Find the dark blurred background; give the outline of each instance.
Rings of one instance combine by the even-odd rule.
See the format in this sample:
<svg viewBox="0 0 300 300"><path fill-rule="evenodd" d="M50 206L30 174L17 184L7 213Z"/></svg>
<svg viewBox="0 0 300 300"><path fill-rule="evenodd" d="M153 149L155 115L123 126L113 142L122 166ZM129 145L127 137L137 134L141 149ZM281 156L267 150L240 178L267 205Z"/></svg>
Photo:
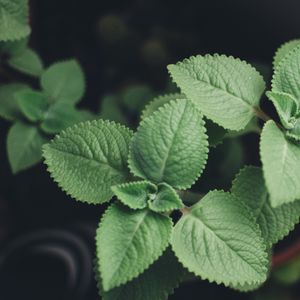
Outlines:
<svg viewBox="0 0 300 300"><path fill-rule="evenodd" d="M266 74L271 72L272 57L277 47L285 41L300 37L300 2L296 0L260 0L242 1L228 0L218 1L214 0L204 1L112 0L108 1L92 0L86 1L72 0L30 0L32 32L30 44L42 57L46 65L58 60L74 57L78 59L86 73L87 89L82 106L94 111L98 110L100 100L105 94L117 92L132 84L148 84L155 92L163 91L168 83L166 65L195 54L212 53L223 53L239 57L255 64ZM6 158L5 139L9 124L0 120L0 248L2 252L0 259L0 300L21 299L90 299L98 299L92 272L92 258L94 251L94 231L104 208L79 203L66 196L51 179L46 170L45 166L41 164L16 176L12 175ZM237 293L219 286L205 282L198 282L184 285L169 299L255 299L300 299L297 284L287 288L274 286L277 296L283 294L282 298ZM258 136L250 135L242 141L246 150L245 163L258 165ZM283 248L297 237L298 228L293 235L282 243Z"/></svg>

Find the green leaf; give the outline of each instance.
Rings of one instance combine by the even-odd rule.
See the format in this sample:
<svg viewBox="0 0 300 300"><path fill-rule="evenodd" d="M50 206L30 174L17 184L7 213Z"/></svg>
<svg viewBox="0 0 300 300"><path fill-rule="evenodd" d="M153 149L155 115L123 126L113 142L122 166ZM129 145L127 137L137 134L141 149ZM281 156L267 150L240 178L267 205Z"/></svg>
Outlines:
<svg viewBox="0 0 300 300"><path fill-rule="evenodd" d="M80 66L76 60L68 60L70 61L59 62L52 65L42 74L41 79L41 85L44 90L52 100L52 102L59 101L67 101L71 103L76 103L83 97L85 90L85 80L83 72Z"/></svg>
<svg viewBox="0 0 300 300"><path fill-rule="evenodd" d="M143 120L148 117L154 112L158 110L158 109L166 104L171 102L173 100L182 99L186 99L186 97L182 94L176 93L174 94L168 94L156 97L152 101L147 104L141 114L141 120Z"/></svg>
<svg viewBox="0 0 300 300"><path fill-rule="evenodd" d="M94 121L88 121L68 128L55 137L55 139L44 147L44 152L45 162L52 177L64 191L77 200L90 203L102 203L111 199L112 195L111 186L126 182L130 176L127 164L127 160L129 149L129 143L133 133L125 127L111 122L100 120Z"/></svg>
<svg viewBox="0 0 300 300"><path fill-rule="evenodd" d="M213 191L209 193L185 215L184 215L176 225L174 229L171 241L175 253L184 266L201 278L219 283L223 283L227 286L235 286L249 284L261 283L266 280L267 274L268 256L266 252L266 247L259 228L249 210L231 195L221 191Z"/></svg>
<svg viewBox="0 0 300 300"><path fill-rule="evenodd" d="M264 180L262 170L257 167L246 167L240 171L233 183L231 191L240 201L249 207L255 217L256 221L260 226L263 237L269 246L276 243L289 233L299 221L300 217L300 201L296 201L292 203L282 205L276 208L272 208L269 198L267 189Z"/></svg>
<svg viewBox="0 0 300 300"><path fill-rule="evenodd" d="M122 102L128 110L132 113L138 113L144 108L145 104L149 102L154 97L154 93L152 89L149 87L145 85L134 85L126 89L122 98Z"/></svg>
<svg viewBox="0 0 300 300"><path fill-rule="evenodd" d="M0 29L1 27L0 36L0 41L8 41L17 40L28 36L30 32L30 28L28 24L28 0L0 0Z"/></svg>
<svg viewBox="0 0 300 300"><path fill-rule="evenodd" d="M34 165L40 161L42 157L42 146L48 141L39 131L37 127L21 122L16 122L10 129L8 133L7 140L7 149L9 161L12 169L13 173L17 173L30 167Z"/></svg>
<svg viewBox="0 0 300 300"><path fill-rule="evenodd" d="M157 212L166 212L182 208L184 206L181 199L180 198L176 192L172 187L165 183L160 183L162 184L158 184L157 191L157 193L152 196L148 201L150 209Z"/></svg>
<svg viewBox="0 0 300 300"><path fill-rule="evenodd" d="M16 93L15 96L21 111L27 119L34 122L41 121L43 118L44 112L46 111L48 107L47 98L43 93L36 91L28 89L24 89Z"/></svg>
<svg viewBox="0 0 300 300"><path fill-rule="evenodd" d="M299 39L295 39L285 43L278 48L273 59L273 65L275 69L279 64L286 56L289 52L295 48L300 45L300 41Z"/></svg>
<svg viewBox="0 0 300 300"><path fill-rule="evenodd" d="M0 42L0 52L5 54L9 56L10 57L20 55L27 47L28 42L28 38L24 38L19 40L13 41Z"/></svg>
<svg viewBox="0 0 300 300"><path fill-rule="evenodd" d="M184 60L174 65L169 65L168 69L173 79L181 89L184 94L197 106L206 117L227 129L236 130L242 130L254 116L254 108L258 106L260 98L265 88L265 84L261 75L251 66L244 61L223 55L212 55L200 56L201 55Z"/></svg>
<svg viewBox="0 0 300 300"><path fill-rule="evenodd" d="M19 83L13 83L9 84L0 86L0 117L1 117L10 121L14 121L19 120L22 116L19 106L15 98L15 93L24 89L29 88L27 85Z"/></svg>
<svg viewBox="0 0 300 300"><path fill-rule="evenodd" d="M195 108L191 102L184 99L169 102L164 106L143 121L140 125L132 141L129 159L129 166L134 175L144 178L156 183L164 182L176 188L183 189L190 187L200 175L205 165L207 159L208 145L202 116L199 111Z"/></svg>
<svg viewBox="0 0 300 300"><path fill-rule="evenodd" d="M296 99L299 104L300 102L300 88L299 79L300 73L299 75L300 67L300 45L290 51L284 58L278 66L276 66L274 72L272 80L272 91L277 92L283 92L291 95Z"/></svg>
<svg viewBox="0 0 300 300"><path fill-rule="evenodd" d="M276 125L274 121L268 121L265 125L262 132L260 143L260 154L263 166L264 177L270 196L271 205L274 207L293 201L296 199L300 199L300 171L299 167L300 161L300 147L285 138L284 134Z"/></svg>
<svg viewBox="0 0 300 300"><path fill-rule="evenodd" d="M36 52L31 49L27 48L22 52L19 55L13 56L8 60L8 64L13 68L23 73L34 76L38 77L42 75L43 69L43 64L40 58Z"/></svg>
<svg viewBox="0 0 300 300"><path fill-rule="evenodd" d="M147 270L137 278L129 282L125 285L123 285L108 292L100 292L103 300L167 300L169 295L173 293L175 288L178 286L183 277L186 272L182 266L177 260L172 251L167 249L161 257ZM101 280L99 272L96 276L99 283Z"/></svg>
<svg viewBox="0 0 300 300"><path fill-rule="evenodd" d="M53 103L45 113L43 119L44 119L41 124L41 128L45 133L50 134L54 134L58 133L64 129L82 121L84 121L85 115L75 108L72 103L66 102L61 101Z"/></svg>
<svg viewBox="0 0 300 300"><path fill-rule="evenodd" d="M112 188L113 193L115 194L122 203L133 209L142 209L147 207L148 200L150 194L154 194L155 196L157 189L157 187L150 182L146 181L140 181L136 182L132 182L114 186Z"/></svg>
<svg viewBox="0 0 300 300"><path fill-rule="evenodd" d="M270 100L271 100L275 107L279 116L281 121L285 128L290 129L294 127L294 122L293 118L297 113L299 109L299 105L297 101L290 95L282 92L276 92L268 91L266 94Z"/></svg>
<svg viewBox="0 0 300 300"><path fill-rule="evenodd" d="M297 119L294 118L292 119L293 123L293 128L290 128L292 129L286 131L286 135L291 138L292 138L297 142L299 142L300 140L300 120L299 115Z"/></svg>
<svg viewBox="0 0 300 300"><path fill-rule="evenodd" d="M150 211L146 209L142 210L132 210L122 205L113 204L105 213L102 219L96 234L97 254L100 264L100 272L102 279L102 284L104 291L108 291L125 283L135 278L140 274L162 255L163 251L167 248L172 229L172 222L170 218Z"/></svg>

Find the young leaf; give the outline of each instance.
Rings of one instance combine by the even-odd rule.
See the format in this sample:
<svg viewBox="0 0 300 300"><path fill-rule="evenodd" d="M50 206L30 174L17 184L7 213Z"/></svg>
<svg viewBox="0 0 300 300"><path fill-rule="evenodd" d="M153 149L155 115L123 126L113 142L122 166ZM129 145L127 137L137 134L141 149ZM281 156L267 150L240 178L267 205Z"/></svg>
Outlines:
<svg viewBox="0 0 300 300"><path fill-rule="evenodd" d="M155 195L157 191L157 187L150 182L146 181L139 181L137 182L132 182L114 186L112 188L113 193L115 194L122 203L133 209L142 209L147 207L149 197L151 194Z"/></svg>
<svg viewBox="0 0 300 300"><path fill-rule="evenodd" d="M292 203L286 204L273 208L270 203L267 189L264 180L262 170L257 167L246 167L240 171L240 172L235 179L232 186L231 191L240 201L249 207L261 229L263 237L270 247L288 234L300 220L300 201L296 201Z"/></svg>
<svg viewBox="0 0 300 300"><path fill-rule="evenodd" d="M176 192L172 187L165 183L160 183L162 184L158 184L158 190L156 194L153 194L153 197L150 197L149 201L149 208L154 211L159 212L164 212L171 211L173 210L182 208L184 206L181 199L180 198Z"/></svg>
<svg viewBox="0 0 300 300"><path fill-rule="evenodd" d="M286 135L291 138L292 138L297 142L299 142L300 140L300 118L298 117L299 118L292 120L294 121L294 125L291 129L286 131Z"/></svg>
<svg viewBox="0 0 300 300"><path fill-rule="evenodd" d="M44 114L48 107L47 98L43 93L36 91L28 89L25 89L20 91L15 94L15 97L18 103L20 109L24 115L29 120L34 122L41 121L43 118Z"/></svg>
<svg viewBox="0 0 300 300"><path fill-rule="evenodd" d="M167 300L169 295L173 293L175 288L178 286L186 271L178 261L171 250L167 249L161 257L143 273L137 278L123 285L108 292L102 292L100 286L99 289L103 300ZM98 286L100 285L101 279L99 272L97 272L96 278L98 282Z"/></svg>
<svg viewBox="0 0 300 300"><path fill-rule="evenodd" d="M40 58L36 52L28 48L19 54L20 55L13 56L8 60L8 64L13 68L23 73L34 76L38 77L42 74L43 70L43 64Z"/></svg>
<svg viewBox="0 0 300 300"><path fill-rule="evenodd" d="M201 115L191 102L183 99L168 103L142 122L132 140L129 159L129 165L132 172L137 176L147 179L156 183L164 182L176 188L183 189L190 187L200 175L205 165L207 159L208 145L203 119Z"/></svg>
<svg viewBox="0 0 300 300"><path fill-rule="evenodd" d="M176 93L174 94L168 94L156 97L152 101L147 104L141 114L141 120L143 120L148 117L154 112L158 110L158 109L166 104L171 102L173 100L182 99L186 99L186 97L182 94Z"/></svg>
<svg viewBox="0 0 300 300"><path fill-rule="evenodd" d="M102 203L111 199L113 195L110 186L126 182L130 174L127 166L127 162L129 143L133 133L125 127L111 122L100 120L95 121L88 121L68 128L55 137L53 141L44 147L44 152L45 162L51 175L61 188L74 198L80 201L91 203Z"/></svg>
<svg viewBox="0 0 300 300"><path fill-rule="evenodd" d="M272 80L272 91L279 92L283 92L291 95L296 99L299 104L300 100L300 86L299 81L300 59L300 45L299 45L293 49L289 52L275 69L274 74Z"/></svg>
<svg viewBox="0 0 300 300"><path fill-rule="evenodd" d="M83 97L85 90L85 81L82 69L76 60L68 60L70 61L59 62L52 65L42 74L41 79L41 85L44 90L48 95L51 98L52 102L59 101L67 101L71 103L76 103Z"/></svg>
<svg viewBox="0 0 300 300"><path fill-rule="evenodd" d="M231 195L221 191L213 191L209 193L185 215L184 215L176 225L174 229L171 241L175 253L184 266L201 278L219 283L223 283L227 286L235 286L239 285L261 283L266 281L268 260L264 240L262 239L260 230L249 210Z"/></svg>
<svg viewBox="0 0 300 300"><path fill-rule="evenodd" d="M297 113L299 108L299 105L297 101L291 95L281 92L276 92L268 91L266 94L270 100L271 100L275 107L279 116L281 121L285 128L290 129L294 127L294 123L293 118Z"/></svg>
<svg viewBox="0 0 300 300"><path fill-rule="evenodd" d="M19 83L14 83L10 84L4 85L0 87L0 117L1 117L10 121L14 121L19 120L22 116L19 106L15 98L15 93L22 90L29 88L27 85Z"/></svg>
<svg viewBox="0 0 300 300"><path fill-rule="evenodd" d="M32 125L27 124L20 122L16 122L10 129L8 133L7 140L7 149L9 161L12 169L13 173L17 173L21 171L34 165L40 161L42 157L42 148L43 144L47 143L47 139L39 132L38 128Z"/></svg>
<svg viewBox="0 0 300 300"><path fill-rule="evenodd" d="M296 199L300 199L300 171L299 167L300 161L300 147L285 138L284 134L276 125L274 121L268 121L265 125L262 132L260 143L260 154L263 166L264 177L270 196L271 206L276 207L285 203L291 202Z"/></svg>
<svg viewBox="0 0 300 300"><path fill-rule="evenodd" d="M28 36L30 32L30 28L28 24L28 0L0 0L0 41L8 41L17 40Z"/></svg>
<svg viewBox="0 0 300 300"><path fill-rule="evenodd" d="M282 60L284 58L285 58L288 53L293 49L300 45L300 41L299 39L295 39L281 45L282 46L278 48L273 59L273 64L274 68L276 68Z"/></svg>
<svg viewBox="0 0 300 300"><path fill-rule="evenodd" d="M125 283L133 279L139 275L161 256L168 244L172 229L172 222L170 218L150 211L146 209L142 210L132 210L122 205L114 204L105 212L96 234L97 251L97 255L100 265L100 272L102 279L103 290L108 291Z"/></svg>
<svg viewBox="0 0 300 300"><path fill-rule="evenodd" d="M54 134L58 133L64 129L79 122L84 121L84 115L80 111L75 108L73 104L68 102L60 101L52 104L49 108L45 113L43 117L43 121L41 124L41 128L45 133L50 134Z"/></svg>
<svg viewBox="0 0 300 300"><path fill-rule="evenodd" d="M258 106L260 98L265 88L265 83L262 76L251 66L244 61L223 55L212 55L200 56L201 55L184 60L174 65L169 65L168 69L173 79L181 89L184 94L197 106L206 117L227 129L236 130L242 130L254 116L254 108Z"/></svg>

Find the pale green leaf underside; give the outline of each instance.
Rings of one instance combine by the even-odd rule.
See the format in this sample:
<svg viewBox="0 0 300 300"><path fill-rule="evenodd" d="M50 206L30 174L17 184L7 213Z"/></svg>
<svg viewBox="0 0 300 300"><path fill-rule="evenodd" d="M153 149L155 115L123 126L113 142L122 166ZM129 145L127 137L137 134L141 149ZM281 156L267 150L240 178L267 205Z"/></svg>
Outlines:
<svg viewBox="0 0 300 300"><path fill-rule="evenodd" d="M190 187L200 175L205 165L207 159L208 145L203 119L201 115L191 102L184 99L180 99L169 103L164 106L143 121L137 130L132 141L129 159L129 165L131 170L135 175L149 180L155 183L165 182L172 186L180 189L184 189Z"/></svg>
<svg viewBox="0 0 300 300"><path fill-rule="evenodd" d="M300 41L299 39L295 39L285 43L278 48L273 59L273 66L276 68L285 56L293 49L300 45Z"/></svg>
<svg viewBox="0 0 300 300"><path fill-rule="evenodd" d="M40 161L42 157L42 147L48 140L39 132L38 128L32 125L20 122L16 122L10 129L8 133L7 142L7 147L8 157L12 171L15 173L26 169L34 165Z"/></svg>
<svg viewBox="0 0 300 300"><path fill-rule="evenodd" d="M148 204L149 196L151 194L155 195L156 191L157 191L157 187L151 183L147 181L136 181L138 182L133 182L117 185L112 187L113 192L118 198L122 203L133 209L141 209L146 208Z"/></svg>
<svg viewBox="0 0 300 300"><path fill-rule="evenodd" d="M299 81L300 73L300 44L298 46L291 50L281 61L278 66L276 66L272 80L272 91L277 91L286 93L292 95L300 104L300 85Z"/></svg>
<svg viewBox="0 0 300 300"><path fill-rule="evenodd" d="M12 84L2 85L0 88L0 117L1 117L10 121L15 121L21 118L22 116L20 109L17 102L15 98L15 93L24 89L30 88L27 85L19 83L10 83Z"/></svg>
<svg viewBox="0 0 300 300"><path fill-rule="evenodd" d="M42 74L41 79L41 85L44 90L48 95L51 98L52 102L59 101L67 101L71 103L76 103L83 97L85 90L85 80L83 72L80 66L76 60L68 60L70 61L59 62L52 65Z"/></svg>
<svg viewBox="0 0 300 300"><path fill-rule="evenodd" d="M103 290L108 291L125 283L135 278L140 274L162 255L168 244L172 229L172 222L170 218L153 212L147 209L141 210L132 210L120 204L113 204L105 213L102 219L96 234L97 252L97 257L99 259Z"/></svg>
<svg viewBox="0 0 300 300"><path fill-rule="evenodd" d="M20 91L15 94L15 97L18 103L20 109L25 117L29 120L34 122L41 121L43 118L44 113L47 109L48 108L47 97L42 93L41 92L28 89L25 89Z"/></svg>
<svg viewBox="0 0 300 300"><path fill-rule="evenodd" d="M300 147L285 138L284 134L276 125L274 121L268 121L265 125L262 132L260 144L260 154L263 166L264 177L270 196L271 205L274 207L293 201L300 198L300 168L298 167L300 164Z"/></svg>
<svg viewBox="0 0 300 300"><path fill-rule="evenodd" d="M175 289L179 284L186 271L178 261L171 250L167 249L159 259L150 266L150 268L143 273L137 278L125 284L108 292L101 292L101 288L99 287L100 293L102 296L102 300L167 300L169 295L173 293ZM98 283L101 279L100 274L96 275ZM98 286L100 286L99 282Z"/></svg>
<svg viewBox="0 0 300 300"><path fill-rule="evenodd" d="M111 122L100 120L96 121L89 121L70 127L56 136L54 140L49 144L45 145L44 152L45 162L51 175L61 188L74 198L78 200L90 203L101 203L110 200L113 195L110 186L126 182L129 176L129 171L127 166L127 162L129 143L133 133L125 127Z"/></svg>
<svg viewBox="0 0 300 300"><path fill-rule="evenodd" d="M158 184L157 189L158 189L156 194L148 201L150 209L157 212L166 212L181 208L184 206L179 196L176 192L172 187L165 183L160 183L162 184Z"/></svg>
<svg viewBox="0 0 300 300"><path fill-rule="evenodd" d="M265 88L265 83L262 76L252 67L244 61L223 55L211 55L201 56L199 55L182 61L174 65L169 65L168 68L173 79L190 101L191 99L206 117L227 129L236 130L241 130L247 125L254 115L254 108L258 106L260 98Z"/></svg>
<svg viewBox="0 0 300 300"><path fill-rule="evenodd" d="M42 74L43 70L43 64L40 58L36 52L28 48L19 54L20 55L13 56L8 60L8 64L15 69L21 72L29 75L38 77Z"/></svg>
<svg viewBox="0 0 300 300"><path fill-rule="evenodd" d="M158 110L158 109L166 104L171 102L173 100L182 99L186 99L186 98L183 94L175 93L173 94L168 94L156 97L152 101L148 103L142 112L141 116L141 120L143 120L148 117L154 112Z"/></svg>
<svg viewBox="0 0 300 300"><path fill-rule="evenodd" d="M275 107L279 116L281 121L285 128L289 129L294 127L294 123L291 119L297 114L299 108L299 104L298 103L291 95L281 92L276 92L270 91L266 93L266 94L270 100L271 100Z"/></svg>
<svg viewBox="0 0 300 300"><path fill-rule="evenodd" d="M28 36L30 32L30 28L28 24L28 0L0 0L0 41L11 41L20 39Z"/></svg>
<svg viewBox="0 0 300 300"><path fill-rule="evenodd" d="M289 233L299 221L300 215L300 201L296 201L292 203L286 204L273 208L271 205L261 169L257 167L246 167L240 171L233 183L231 191L240 201L249 207L261 229L263 237L269 246L276 243Z"/></svg>
<svg viewBox="0 0 300 300"><path fill-rule="evenodd" d="M223 283L227 286L231 286L260 283L266 281L268 262L265 243L261 236L260 230L249 210L231 195L221 191L212 191L205 196L199 203L192 207L191 211L180 219L174 229L171 241L174 251L179 259L189 270L202 278L219 283Z"/></svg>

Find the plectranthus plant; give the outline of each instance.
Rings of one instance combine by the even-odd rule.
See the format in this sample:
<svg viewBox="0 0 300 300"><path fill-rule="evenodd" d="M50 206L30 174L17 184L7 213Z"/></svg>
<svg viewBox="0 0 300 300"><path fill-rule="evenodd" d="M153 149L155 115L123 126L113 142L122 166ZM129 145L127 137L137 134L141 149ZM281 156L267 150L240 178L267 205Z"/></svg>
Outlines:
<svg viewBox="0 0 300 300"><path fill-rule="evenodd" d="M66 193L76 200L96 205L108 203L96 233L96 251L95 272L101 297L106 300L154 300L165 300L181 282L193 277L222 285L243 292L259 289L270 275L272 247L290 232L299 221L300 213L300 146L300 41L293 41L278 49L274 59L274 72L271 90L266 92L266 84L259 72L245 61L224 55L198 55L168 66L169 74L182 93L157 97L142 111L140 124L135 131L117 123L101 119L79 123L64 130L43 147L43 156L52 178ZM260 154L262 166L243 166L227 191L214 189L203 195L194 195L192 205L188 198L192 186L200 180L212 148L223 139L236 137L252 129L260 135ZM273 102L278 114L278 121L271 120L260 107L260 100L264 94ZM212 124L219 130L210 130Z"/></svg>

